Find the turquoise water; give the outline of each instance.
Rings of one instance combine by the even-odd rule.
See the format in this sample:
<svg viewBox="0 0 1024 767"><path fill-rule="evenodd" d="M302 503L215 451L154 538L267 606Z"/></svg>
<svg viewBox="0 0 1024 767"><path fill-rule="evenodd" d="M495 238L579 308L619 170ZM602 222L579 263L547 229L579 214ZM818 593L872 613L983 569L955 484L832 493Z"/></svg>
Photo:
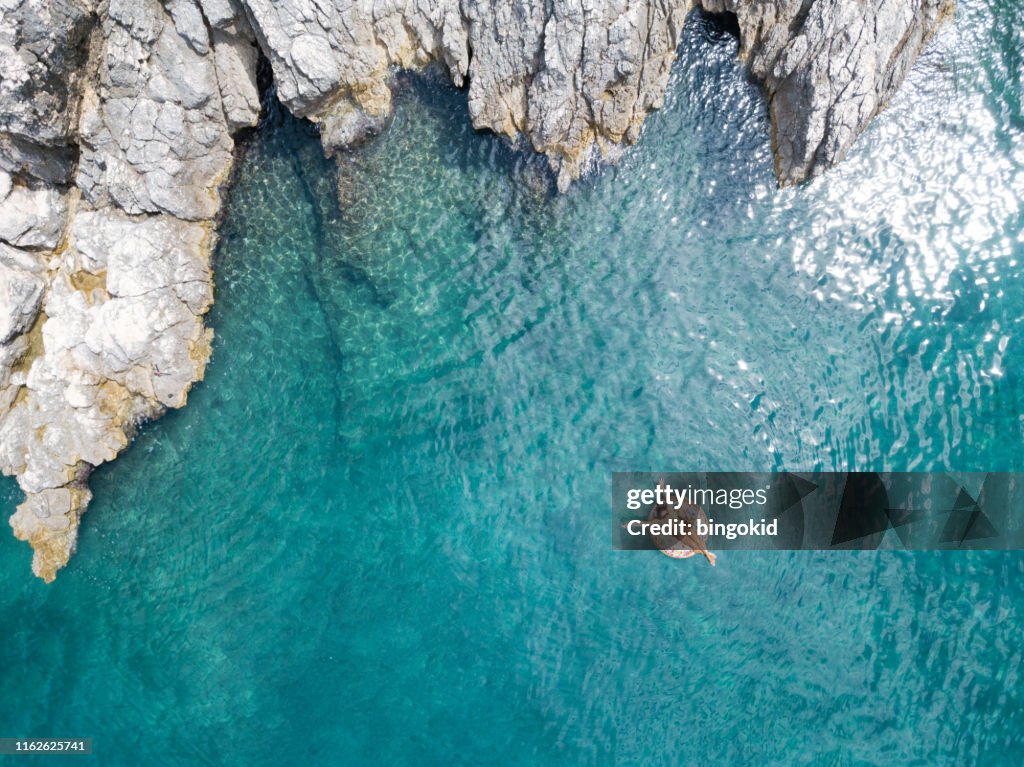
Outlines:
<svg viewBox="0 0 1024 767"><path fill-rule="evenodd" d="M337 178L308 128L272 109L245 154L218 252L215 359L185 408L147 427L124 457L97 471L77 556L51 587L30 578L25 544L0 537L0 736L92 736L96 756L66 758L105 765L679 765L1019 765L1024 759L1024 558L1016 554L722 553L717 567L610 549L607 495L613 469L1020 469L1024 386L1020 349L1024 302L1022 57L1024 10L1007 2L964 3L898 98L836 171L798 190L775 190L763 101L734 61L735 40L696 16L686 28L668 100L623 162L558 197L543 164L469 128L464 95L429 77L401 79L395 121L383 136L344 158ZM19 500L10 481L1 488L5 515Z"/></svg>

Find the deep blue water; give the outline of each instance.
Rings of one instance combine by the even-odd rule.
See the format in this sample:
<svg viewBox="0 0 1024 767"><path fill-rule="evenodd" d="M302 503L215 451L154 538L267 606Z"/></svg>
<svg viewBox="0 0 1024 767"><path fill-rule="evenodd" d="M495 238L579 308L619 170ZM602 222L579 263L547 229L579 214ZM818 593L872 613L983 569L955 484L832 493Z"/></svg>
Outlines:
<svg viewBox="0 0 1024 767"><path fill-rule="evenodd" d="M828 765L1018 765L1024 762L1024 557L1015 553L722 553L716 569L647 552L613 553L608 542L610 471L652 469L1022 470L1024 280L1024 116L1021 108L1024 13L1016 2L961 2L955 26L941 33L902 92L835 171L799 189L775 189L764 101L735 60L735 40L696 16L687 27L667 102L623 161L557 196L543 162L470 128L464 95L433 77L400 77L395 121L381 137L343 157L336 176L310 129L273 108L246 150L218 250L215 358L186 408L148 426L121 459L97 471L77 556L51 587L32 579L25 544L0 537L0 736L92 736L96 756L64 759L106 765ZM11 481L2 486L4 512L12 512L19 495Z"/></svg>

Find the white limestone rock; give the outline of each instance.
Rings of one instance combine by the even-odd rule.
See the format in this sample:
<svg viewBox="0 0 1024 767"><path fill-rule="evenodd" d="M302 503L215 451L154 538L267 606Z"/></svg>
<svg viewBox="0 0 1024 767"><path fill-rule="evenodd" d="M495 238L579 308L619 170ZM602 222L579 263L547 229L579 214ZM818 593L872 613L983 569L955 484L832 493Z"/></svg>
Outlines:
<svg viewBox="0 0 1024 767"><path fill-rule="evenodd" d="M70 192L22 165L0 176L0 238L21 247L0 246L0 470L16 476L27 497L10 521L16 534L34 547L33 571L50 581L74 551L79 520L90 498L86 480L94 467L117 456L141 422L159 416L166 408L184 406L191 384L201 379L210 353L211 333L203 323L212 300L211 253L215 243L214 220L221 206L221 186L233 163L232 130L255 123L259 116L254 38L243 16L210 30L198 4L190 0L175 0L165 7L155 0L114 0L99 5L98 34L89 59L68 79L81 84L81 97L74 93L77 138L81 156Z"/></svg>
<svg viewBox="0 0 1024 767"><path fill-rule="evenodd" d="M53 249L59 244L65 224L67 208L63 195L57 189L45 187L29 188L18 184L9 189L8 194L0 200L0 239L14 246L32 249Z"/></svg>
<svg viewBox="0 0 1024 767"><path fill-rule="evenodd" d="M191 0L178 2L178 26L157 0L111 0L108 13L101 21L104 38L97 83L91 84L84 97L81 129L82 151L76 184L96 207L111 203L132 214L165 212L182 219L199 220L215 217L220 207L220 189L232 160L233 142L224 116L215 64L195 25L203 19ZM187 5L193 9L187 13L182 9Z"/></svg>
<svg viewBox="0 0 1024 767"><path fill-rule="evenodd" d="M256 77L258 50L250 30L245 26L246 34L238 34L215 29L213 33L214 64L228 132L234 133L243 128L256 126L258 121L261 107Z"/></svg>
<svg viewBox="0 0 1024 767"><path fill-rule="evenodd" d="M29 542L34 550L32 566L35 573L47 580L53 580L55 573L52 563L69 561L77 543L79 520L91 497L91 493L83 483L65 487L51 489L29 496L17 509L10 521L15 535L18 539Z"/></svg>
<svg viewBox="0 0 1024 767"><path fill-rule="evenodd" d="M469 68L467 25L456 0L444 0L430 3L412 0L383 3L352 2L340 0L312 3L302 0L244 0L261 48L272 64L278 96L292 112L320 123L329 122L330 129L325 132L325 149L331 151L361 137L362 132L381 128L391 109L391 99L387 81L393 66L416 69L435 61L445 64L460 85Z"/></svg>
<svg viewBox="0 0 1024 767"><path fill-rule="evenodd" d="M0 345L9 344L18 336L28 331L37 316L40 307L45 286L45 280L33 269L27 269L19 265L15 259L8 260L4 254L14 249L4 248L0 253Z"/></svg>
<svg viewBox="0 0 1024 767"><path fill-rule="evenodd" d="M0 243L0 414L6 413L17 395L18 389L24 383L25 373L16 369L31 347L27 334L36 323L42 303L46 282L43 268L35 255Z"/></svg>
<svg viewBox="0 0 1024 767"><path fill-rule="evenodd" d="M928 39L943 20L953 15L954 0L814 0L802 3L786 2L752 3L741 0L700 0L710 11L735 13L740 27L742 54L749 59L752 73L764 83L769 102L776 173L781 184L795 184L840 162L856 139L899 88Z"/></svg>
<svg viewBox="0 0 1024 767"><path fill-rule="evenodd" d="M70 237L46 294L41 346L23 382L24 392L0 422L0 468L16 476L29 497L29 509L41 508L32 497L65 487L82 487L92 468L116 457L141 422L159 416L165 408L184 406L190 385L201 377L209 355L211 335L202 320L213 300L208 225L161 216L133 218L111 207L77 212ZM66 562L53 560L52 553L74 549L51 545L58 532L33 528L34 515L19 512L17 524L21 537L36 541L45 531L48 548L37 573L48 579ZM74 506L69 512L76 522L84 507ZM59 528L71 536L75 525Z"/></svg>
<svg viewBox="0 0 1024 767"><path fill-rule="evenodd" d="M443 0L433 3L399 0L381 4L334 0L243 0L274 72L279 98L291 111L321 124L325 151L332 152L382 128L392 107L388 82L392 68L420 68L432 62L443 63L458 86L468 79L469 110L474 126L514 138L525 136L536 150L548 156L562 190L600 157L613 160L638 137L645 115L662 104L684 17L695 3L684 0L594 0L582 3L577 0ZM952 0L764 0L699 0L708 11L737 13L745 52L753 73L765 83L771 105L778 177L783 184L799 181L837 162L871 119L900 85L926 39L952 8Z"/></svg>
<svg viewBox="0 0 1024 767"><path fill-rule="evenodd" d="M199 6L207 22L213 29L236 33L243 29L250 33L244 11L236 0L199 0Z"/></svg>
<svg viewBox="0 0 1024 767"><path fill-rule="evenodd" d="M90 3L73 0L2 0L0 6L0 168L52 183L67 183L71 177L76 153L78 102L92 21Z"/></svg>
<svg viewBox="0 0 1024 767"><path fill-rule="evenodd" d="M164 6L170 14L177 32L197 54L204 56L209 52L211 43L204 18L199 6L190 0L166 0Z"/></svg>

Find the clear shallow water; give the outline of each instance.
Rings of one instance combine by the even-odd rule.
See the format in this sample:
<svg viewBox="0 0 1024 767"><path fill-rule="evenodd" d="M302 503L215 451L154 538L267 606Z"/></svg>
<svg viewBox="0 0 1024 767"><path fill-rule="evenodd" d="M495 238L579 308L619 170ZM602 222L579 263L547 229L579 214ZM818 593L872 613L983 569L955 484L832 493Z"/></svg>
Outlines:
<svg viewBox="0 0 1024 767"><path fill-rule="evenodd" d="M1024 754L1024 558L1014 554L730 554L716 568L609 550L607 492L612 469L1021 469L1023 264L1022 11L1007 2L965 4L903 91L836 172L797 190L775 190L762 100L734 63L734 41L694 19L688 26L668 101L624 163L557 197L541 164L468 127L464 95L430 81L407 79L389 132L344 160L339 188L310 131L275 110L245 156L219 252L215 358L187 408L149 426L122 459L97 471L78 555L51 588L30 579L25 545L0 538L0 735L92 736L100 765L455 764L777 764L781 765L1020 764ZM13 482L2 486L5 513L18 502Z"/></svg>

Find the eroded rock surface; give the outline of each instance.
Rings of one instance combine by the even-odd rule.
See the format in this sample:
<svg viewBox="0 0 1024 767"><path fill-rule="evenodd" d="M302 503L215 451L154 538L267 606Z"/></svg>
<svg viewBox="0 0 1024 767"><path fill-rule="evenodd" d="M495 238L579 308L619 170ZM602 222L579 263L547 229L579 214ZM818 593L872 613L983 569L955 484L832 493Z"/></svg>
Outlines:
<svg viewBox="0 0 1024 767"><path fill-rule="evenodd" d="M211 256L222 187L233 165L233 131L255 124L259 114L255 41L243 15L234 12L228 25L212 28L193 0L112 0L92 6L68 0L23 0L2 16L3 44L15 52L21 86L0 86L3 126L11 126L1 142L5 170L0 172L0 445L0 469L16 476L27 497L10 520L16 536L33 545L35 574L50 581L75 550L79 520L91 496L86 483L91 470L124 450L138 424L184 404L191 385L203 376L212 337L203 320L212 302ZM34 19L73 19L75 35L54 26L49 39L41 39ZM29 112L23 103L29 93L34 100ZM33 133L33 120L46 129Z"/></svg>
<svg viewBox="0 0 1024 767"><path fill-rule="evenodd" d="M349 0L244 0L274 72L280 99L295 113L321 123L324 148L330 152L382 127L390 110L388 79L392 67L417 68L434 61L445 65L457 86L468 80L469 107L474 126L514 138L525 136L536 150L547 155L563 190L598 158L615 159L623 147L636 141L647 113L661 105L685 16L696 2L663 0L517 0L353 2ZM735 14L752 73L764 83L771 106L777 175L782 183L798 182L836 163L901 83L924 43L942 19L952 12L953 0L699 0L706 11Z"/></svg>
<svg viewBox="0 0 1024 767"><path fill-rule="evenodd" d="M10 172L25 173L52 183L68 183L73 172L77 143L77 106L88 50L87 39L92 25L91 4L72 0L0 0L0 168Z"/></svg>
<svg viewBox="0 0 1024 767"><path fill-rule="evenodd" d="M392 105L388 81L392 67L419 68L435 61L445 66L457 86L468 82L469 107L474 126L514 138L525 136L536 150L547 155L563 189L600 155L615 157L622 144L635 142L646 114L662 103L680 32L690 4L686 2L608 0L584 3L561 0L499 0L365 3L340 0L313 3L302 0L245 0L262 46L272 64L279 97L291 111L321 124L324 147L330 152L382 127Z"/></svg>
<svg viewBox="0 0 1024 767"><path fill-rule="evenodd" d="M797 183L838 163L872 118L885 106L904 80L924 46L941 21L954 13L954 0L814 0L810 2L750 2L746 0L700 0L708 11L735 13L740 27L741 53L749 59L751 72L764 83L770 106L776 173L782 184Z"/></svg>
<svg viewBox="0 0 1024 767"><path fill-rule="evenodd" d="M645 115L662 103L688 0L0 0L0 470L15 475L27 498L10 520L16 535L34 546L33 571L50 581L74 551L80 517L91 497L86 483L91 470L124 450L138 424L185 403L190 386L202 377L210 351L210 333L203 321L212 301L211 255L222 192L233 163L234 133L258 120L257 59L260 48L273 69L277 95L293 113L319 123L325 152L345 147L384 127L391 110L390 78L395 68L419 69L436 62L467 92L473 125L528 143L548 157L562 190L599 159L613 159L638 138ZM699 0L708 11L735 13L750 71L764 82L770 104L777 173L782 184L801 180L837 162L900 84L927 38L952 8L951 0Z"/></svg>

